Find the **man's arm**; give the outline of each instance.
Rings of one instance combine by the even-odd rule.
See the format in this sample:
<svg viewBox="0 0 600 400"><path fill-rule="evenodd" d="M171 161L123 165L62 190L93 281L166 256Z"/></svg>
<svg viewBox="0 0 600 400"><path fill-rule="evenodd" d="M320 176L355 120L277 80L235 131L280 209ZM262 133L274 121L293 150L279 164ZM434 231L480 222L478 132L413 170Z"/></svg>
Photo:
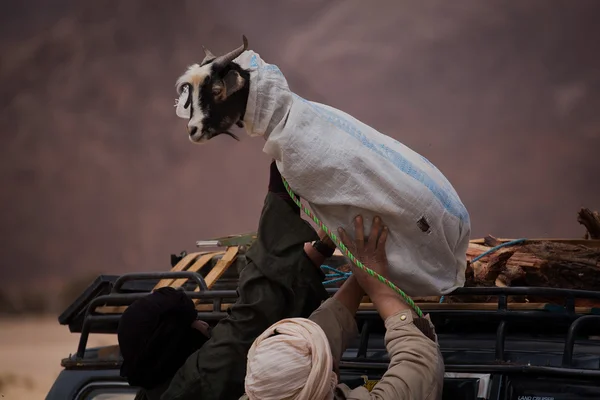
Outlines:
<svg viewBox="0 0 600 400"><path fill-rule="evenodd" d="M319 267L314 265L303 250L305 243L317 239L317 235L307 222L301 219L299 213L278 194L268 192L259 224L258 237L246 255L248 263L240 274L238 290L239 298L229 311L228 317L219 322L213 330L211 339L187 360L174 377L168 389L162 396L161 400L188 399L198 400L239 398L243 393L247 353L255 338L271 325L281 319L291 317L308 317L328 295L322 284L324 276Z"/></svg>
<svg viewBox="0 0 600 400"><path fill-rule="evenodd" d="M331 298L327 300L314 312L310 315L309 319L318 324L327 336L333 357L334 370L339 373L339 363L342 355L350 341L357 336L358 332L355 316L364 293L362 289L358 284L354 276L351 276Z"/></svg>
<svg viewBox="0 0 600 400"><path fill-rule="evenodd" d="M346 386L341 388L347 398L388 400L395 399L413 399L436 400L441 393L444 369L443 362L432 326L427 318L416 318L411 309L392 289L370 276L364 271L354 268L355 275L359 283L372 300L385 324L386 328L385 343L391 361L387 371L371 393L363 386L351 391ZM355 220L355 237L352 241L344 230L340 230L340 237L353 254L374 271L387 277L387 262L385 247L388 231L380 217L374 218L368 239L365 244L363 220L359 215Z"/></svg>
<svg viewBox="0 0 600 400"><path fill-rule="evenodd" d="M412 313L408 311L402 311L385 319L386 333L385 338L386 348L390 357L390 364L386 372L370 393L364 386L351 390L346 387L341 387L347 398L358 399L387 400L396 399L400 400L407 399L439 400L443 383L444 366L442 357L438 346L436 342L428 338L414 325Z"/></svg>

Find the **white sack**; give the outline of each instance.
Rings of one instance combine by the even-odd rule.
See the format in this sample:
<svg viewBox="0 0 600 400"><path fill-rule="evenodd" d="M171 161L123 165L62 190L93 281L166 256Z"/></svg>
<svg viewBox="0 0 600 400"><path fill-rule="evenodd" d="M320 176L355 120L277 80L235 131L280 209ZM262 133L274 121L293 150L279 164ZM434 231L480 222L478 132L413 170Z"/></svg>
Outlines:
<svg viewBox="0 0 600 400"><path fill-rule="evenodd" d="M470 232L470 222L468 213L452 186L440 171L423 157L397 141L362 123L346 113L328 106L305 100L290 91L285 78L277 66L265 63L254 51L246 51L235 61L251 72L249 97L244 121L248 135L265 137L264 151L277 161L278 168L295 192L307 202L315 213L334 233L340 226L353 233L353 217L363 214L368 229L374 214L380 215L390 230L386 248L389 262L389 279L410 296L426 296L446 294L463 285L465 280L466 254ZM426 225L417 221L426 219Z"/></svg>

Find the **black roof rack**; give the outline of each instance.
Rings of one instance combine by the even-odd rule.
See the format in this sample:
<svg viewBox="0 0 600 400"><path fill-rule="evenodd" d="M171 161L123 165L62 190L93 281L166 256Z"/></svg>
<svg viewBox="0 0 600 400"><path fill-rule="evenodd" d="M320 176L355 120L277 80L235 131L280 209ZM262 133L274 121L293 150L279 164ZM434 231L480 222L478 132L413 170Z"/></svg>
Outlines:
<svg viewBox="0 0 600 400"><path fill-rule="evenodd" d="M600 308L586 307L576 307L576 300L587 299L600 301L600 292L592 291L531 287L478 287L459 289L444 297L455 300L468 296L489 296L496 299L494 305L483 309L467 309L458 303L421 303L423 311L429 315L436 328L444 353L444 337L462 337L467 332L475 332L488 335L481 339L491 341L491 356L473 362L457 361L449 353L445 354L446 372L495 373L531 373L548 376L577 377L581 379L600 379L600 363L592 362L593 368L581 368L579 361L573 362L576 339L591 332L600 335ZM126 306L149 293L160 279L171 278L189 278L192 282L186 283L182 289L193 299L200 299L202 304L213 306L210 310L198 312L198 317L214 325L228 314L220 309L222 304L233 303L237 297L237 272L246 261L241 254L235 263L242 263L223 276L220 284L208 291L202 274L194 272L153 272L125 274L121 276L103 275L97 278L59 318L60 324L68 325L71 332L81 332L77 352L71 361L84 360L89 333L116 333L121 314L100 314L94 310L100 306ZM357 312L360 334L355 343L355 352L342 358L341 367L361 371L385 370L387 365L382 344L384 328L378 313L371 308ZM520 334L524 332L552 336L562 348L556 355L560 362L542 364L520 363L506 356L511 353L506 344L511 334ZM512 307L508 300L512 296L536 296L558 300L541 308L525 309ZM585 341L596 349L600 361L600 340ZM338 289L329 287L328 292L333 295ZM341 259L330 264L343 264L345 260Z"/></svg>
<svg viewBox="0 0 600 400"><path fill-rule="evenodd" d="M426 312L434 323L442 349L442 353L452 353L444 348L444 334L463 335L470 332L492 332L493 341L491 357L485 362L471 363L444 355L446 372L467 373L513 373L597 379L600 378L600 308L587 307L586 314L579 313L574 305L576 299L600 299L600 292L549 288L528 288L524 287L504 288L460 288L453 292L450 296L497 296L496 308L492 310L452 310L452 305L430 304ZM524 364L516 362L507 356L506 342L511 330L516 334L527 332L534 334L541 340L549 334L561 343L560 362L556 365L536 365L530 362ZM365 372L373 370L385 371L388 365L387 360L383 363L380 356L368 357L371 343L370 336L377 331L372 322L368 321L361 326L356 353L342 358L340 367L360 370ZM518 295L539 296L563 298L564 304L550 305L542 309L526 310L511 310L508 306L507 297ZM593 333L598 336L590 342L595 349L595 359L589 364L594 368L580 368L574 360L574 351L577 339ZM476 342L472 342L467 352L475 350Z"/></svg>

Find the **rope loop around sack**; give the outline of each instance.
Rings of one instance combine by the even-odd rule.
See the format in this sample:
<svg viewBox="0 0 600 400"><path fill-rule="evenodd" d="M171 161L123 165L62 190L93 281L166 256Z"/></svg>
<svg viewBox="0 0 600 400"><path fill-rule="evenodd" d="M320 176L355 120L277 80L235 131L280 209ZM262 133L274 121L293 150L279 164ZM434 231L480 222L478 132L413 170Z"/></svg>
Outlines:
<svg viewBox="0 0 600 400"><path fill-rule="evenodd" d="M282 180L289 195L298 207L320 227L331 239L345 256L349 258L355 266L359 268L371 276L377 279L388 286L401 296L406 303L412 308L419 317L423 317L423 314L420 308L415 304L413 300L394 284L384 277L366 266L352 254L339 238L326 226L325 226L317 216L313 214L311 210L304 206L298 197L294 193L286 179L282 177ZM343 277L345 280L347 277Z"/></svg>

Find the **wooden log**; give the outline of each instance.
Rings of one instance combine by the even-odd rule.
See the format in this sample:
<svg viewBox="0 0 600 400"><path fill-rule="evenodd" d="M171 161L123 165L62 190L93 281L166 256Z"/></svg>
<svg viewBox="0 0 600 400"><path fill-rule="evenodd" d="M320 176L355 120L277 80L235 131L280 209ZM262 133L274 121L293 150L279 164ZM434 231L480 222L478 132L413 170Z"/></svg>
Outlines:
<svg viewBox="0 0 600 400"><path fill-rule="evenodd" d="M538 241L531 243L527 242L521 245L506 247L486 256L468 266L466 274L466 286L495 286L502 287L513 286L546 287L589 290L600 290L600 248L549 241ZM489 250L489 247L478 244L470 244L466 257L471 260ZM494 244L493 240L488 240L488 244Z"/></svg>
<svg viewBox="0 0 600 400"><path fill-rule="evenodd" d="M592 211L587 208L581 208L578 214L577 220L581 224L586 228L586 232L585 239L600 239L600 214L596 211Z"/></svg>
<svg viewBox="0 0 600 400"><path fill-rule="evenodd" d="M498 239L490 235L489 235L484 238L484 245L490 247L495 247L503 243Z"/></svg>
<svg viewBox="0 0 600 400"><path fill-rule="evenodd" d="M489 261L485 263L478 263L480 262L473 263L474 277L475 282L482 284L489 287L497 278L499 274L505 270L507 261L511 258L514 253L513 251L499 251L489 256Z"/></svg>

